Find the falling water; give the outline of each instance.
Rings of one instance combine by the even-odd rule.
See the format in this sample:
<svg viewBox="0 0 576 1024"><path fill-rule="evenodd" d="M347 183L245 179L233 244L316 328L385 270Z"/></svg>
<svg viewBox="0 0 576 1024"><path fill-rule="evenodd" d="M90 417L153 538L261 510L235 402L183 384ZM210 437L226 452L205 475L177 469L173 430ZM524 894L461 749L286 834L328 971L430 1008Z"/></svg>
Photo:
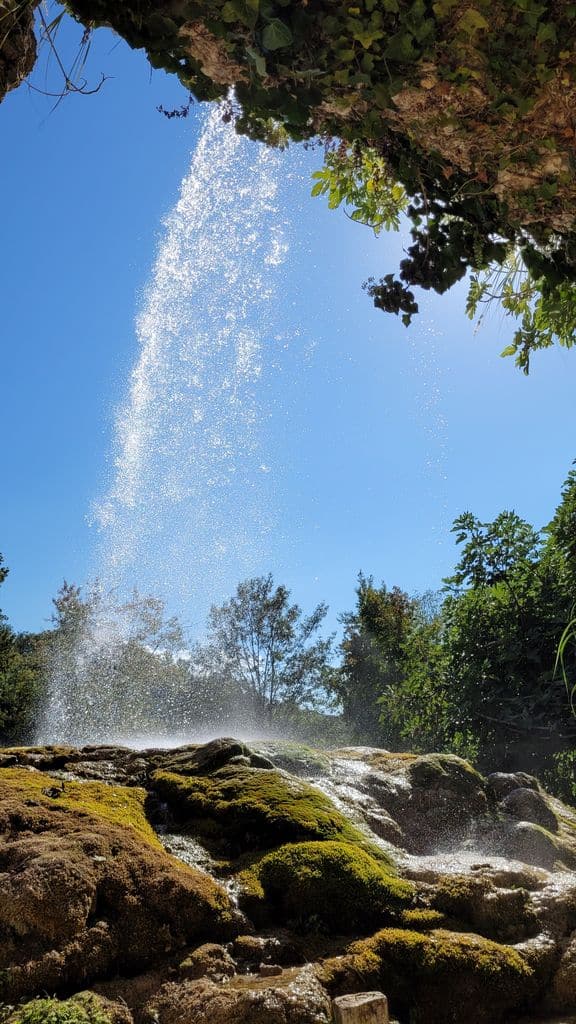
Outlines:
<svg viewBox="0 0 576 1024"><path fill-rule="evenodd" d="M164 598L169 592L192 617L225 595L225 586L254 570L266 556L274 515L269 468L265 456L266 407L262 399L264 352L274 348L279 269L288 249L278 198L278 153L241 138L223 117L221 108L214 108L205 120L188 175L183 180L178 201L165 222L155 264L137 322L139 351L126 398L117 415L112 481L105 496L95 506L93 518L100 535L92 603L97 610L53 662L41 740L77 742L115 738L138 730L138 711L129 694L119 692L114 663L114 646L135 639L140 627L126 600L119 616L117 594L126 593L129 580Z"/></svg>

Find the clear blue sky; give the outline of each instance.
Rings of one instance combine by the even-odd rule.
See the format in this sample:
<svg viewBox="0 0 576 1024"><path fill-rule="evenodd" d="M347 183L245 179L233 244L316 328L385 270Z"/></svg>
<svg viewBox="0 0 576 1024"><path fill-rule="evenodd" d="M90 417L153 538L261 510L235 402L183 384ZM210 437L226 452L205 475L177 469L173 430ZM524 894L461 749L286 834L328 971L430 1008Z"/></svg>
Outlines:
<svg viewBox="0 0 576 1024"><path fill-rule="evenodd" d="M466 508L487 519L510 507L538 526L549 520L576 451L574 394L576 355L557 350L537 356L528 380L499 355L510 329L497 316L477 334L462 312L464 291L424 299L421 318L409 331L371 306L360 286L365 277L395 269L403 240L397 236L374 239L369 231L307 197L308 185L298 182L288 212L297 255L286 269L285 307L302 334L299 346L276 378L282 414L273 420L269 437L278 525L269 565L305 608L326 599L334 625L337 613L351 608L358 569L414 592L437 587L454 562L456 553L449 531L453 518ZM50 114L52 102L22 87L0 106L4 158L0 170L3 216L1 420L2 454L0 548L11 571L0 595L0 604L17 630L43 629L62 578L81 583L94 566L95 535L86 518L109 472L114 409L123 396L136 351L134 316L153 261L162 219L175 200L198 134L198 118L166 120L155 108L179 106L185 99L180 86L105 32L98 33L90 58L88 77L111 76L96 96L71 96ZM60 45L69 54L76 38L67 28ZM319 152L306 155L306 167L320 165ZM184 620L195 620L198 610L180 608ZM265 569L255 556L254 571Z"/></svg>

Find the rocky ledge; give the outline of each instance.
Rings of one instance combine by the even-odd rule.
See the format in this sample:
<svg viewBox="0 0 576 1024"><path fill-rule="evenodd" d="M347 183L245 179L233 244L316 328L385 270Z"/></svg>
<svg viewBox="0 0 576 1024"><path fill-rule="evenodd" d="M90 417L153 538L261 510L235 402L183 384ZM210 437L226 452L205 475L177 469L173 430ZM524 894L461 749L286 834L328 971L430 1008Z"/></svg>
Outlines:
<svg viewBox="0 0 576 1024"><path fill-rule="evenodd" d="M502 1024L514 1021L576 1022L576 812L545 793L535 779L525 774L481 776L466 762L450 755L415 756L365 748L320 752L288 743L252 743L220 739L173 750L133 750L112 746L24 748L0 751L0 1021L9 1024L329 1024L333 996L368 990L384 990L400 1024Z"/></svg>

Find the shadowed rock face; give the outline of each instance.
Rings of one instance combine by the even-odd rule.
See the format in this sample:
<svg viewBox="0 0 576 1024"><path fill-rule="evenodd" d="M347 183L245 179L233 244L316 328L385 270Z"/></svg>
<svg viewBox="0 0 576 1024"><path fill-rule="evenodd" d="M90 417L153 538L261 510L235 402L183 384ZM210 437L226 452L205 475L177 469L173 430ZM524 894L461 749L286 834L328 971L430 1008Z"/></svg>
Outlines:
<svg viewBox="0 0 576 1024"><path fill-rule="evenodd" d="M8 0L0 6L0 102L10 90L19 86L33 69L36 58L36 40L34 32L34 9L39 1L24 3L20 0Z"/></svg>
<svg viewBox="0 0 576 1024"><path fill-rule="evenodd" d="M486 780L460 759L444 755L412 756L359 747L321 753L289 743L242 744L231 738L172 750L133 751L116 747L44 747L0 751L0 999L7 1004L42 996L43 1000L14 1010L9 1024L314 1024L329 1024L331 996L370 989L385 990L400 1024L507 1024L515 1020L541 1021L540 1013L576 1013L576 812L549 797L530 776L494 776Z"/></svg>

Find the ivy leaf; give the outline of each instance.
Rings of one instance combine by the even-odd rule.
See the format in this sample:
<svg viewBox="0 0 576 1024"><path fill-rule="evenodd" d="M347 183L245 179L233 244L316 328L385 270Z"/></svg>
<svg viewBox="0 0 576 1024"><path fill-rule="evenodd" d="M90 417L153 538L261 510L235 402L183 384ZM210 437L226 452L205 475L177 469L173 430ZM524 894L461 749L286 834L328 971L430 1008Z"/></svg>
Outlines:
<svg viewBox="0 0 576 1024"><path fill-rule="evenodd" d="M481 30L486 30L490 27L488 22L479 11L474 8L468 8L460 17L458 23L458 28L461 33L470 36Z"/></svg>
<svg viewBox="0 0 576 1024"><path fill-rule="evenodd" d="M221 16L224 21L229 22L239 21L251 28L255 27L258 18L260 6L260 0L227 0L223 7Z"/></svg>
<svg viewBox="0 0 576 1024"><path fill-rule="evenodd" d="M266 62L264 56L257 50L252 47L246 46L246 52L252 60L255 66L257 73L263 78L266 74Z"/></svg>
<svg viewBox="0 0 576 1024"><path fill-rule="evenodd" d="M262 34L262 44L267 50L274 51L280 49L289 47L294 39L291 30L284 22L279 19L272 19L266 26Z"/></svg>
<svg viewBox="0 0 576 1024"><path fill-rule="evenodd" d="M356 41L360 42L364 49L369 49L373 44L375 42L383 38L384 34L380 29L368 26L356 28L353 33L353 37Z"/></svg>

